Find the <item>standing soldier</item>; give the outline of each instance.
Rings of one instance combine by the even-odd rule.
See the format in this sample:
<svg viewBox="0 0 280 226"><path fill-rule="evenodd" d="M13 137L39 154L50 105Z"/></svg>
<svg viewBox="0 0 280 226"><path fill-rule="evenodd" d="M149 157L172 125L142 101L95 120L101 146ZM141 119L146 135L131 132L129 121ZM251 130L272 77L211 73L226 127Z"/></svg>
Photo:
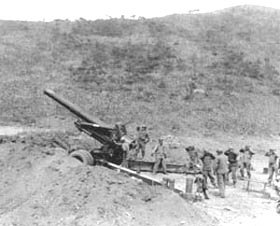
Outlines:
<svg viewBox="0 0 280 226"><path fill-rule="evenodd" d="M167 173L165 160L167 156L166 153L166 148L163 144L163 138L159 138L158 141L159 142L156 146L153 151L152 156L154 155L155 157L155 163L153 169L153 174L156 174L161 163L163 170L165 175Z"/></svg>
<svg viewBox="0 0 280 226"><path fill-rule="evenodd" d="M213 175L213 160L215 160L215 156L211 153L205 150L204 149L203 156L201 158L203 164L202 168L202 172L206 183L206 185L208 176L213 186L216 187L215 179Z"/></svg>
<svg viewBox="0 0 280 226"><path fill-rule="evenodd" d="M124 167L128 167L128 161L127 163L128 158L128 154L130 150L130 144L131 142L127 135L127 131L125 125L119 122L115 125L115 126L114 130L112 134L112 138L115 144L121 146L123 153L122 157L122 161L121 165Z"/></svg>
<svg viewBox="0 0 280 226"><path fill-rule="evenodd" d="M234 150L233 148L229 148L224 154L228 157L229 166L229 170L227 176L227 180L229 180L229 176L230 172L232 175L232 179L234 187L235 186L237 181L237 177L236 173L238 168L238 155Z"/></svg>
<svg viewBox="0 0 280 226"><path fill-rule="evenodd" d="M137 139L136 137L138 145L137 156L140 150L142 157L143 159L145 155L145 151L146 145L150 140L149 136L147 132L147 127L144 125L141 127L138 126L136 129L137 131Z"/></svg>
<svg viewBox="0 0 280 226"><path fill-rule="evenodd" d="M245 148L240 150L241 155L239 161L240 161L241 169L240 167L241 178L244 179L244 169L246 169L248 178L249 180L251 177L251 161L252 157L255 153L251 151L250 147L249 146L245 146Z"/></svg>
<svg viewBox="0 0 280 226"><path fill-rule="evenodd" d="M188 155L187 170L192 171L200 171L202 166L202 162L199 158L198 156L198 152L195 150L194 146L190 146L184 149L187 151Z"/></svg>
<svg viewBox="0 0 280 226"><path fill-rule="evenodd" d="M223 198L225 198L225 187L227 175L228 169L227 159L225 155L224 155L222 150L217 150L216 164L215 168L215 172L217 176L217 181L219 189L220 195Z"/></svg>
<svg viewBox="0 0 280 226"><path fill-rule="evenodd" d="M122 161L121 166L128 168L128 155L130 147L130 145L129 141L126 136L123 136L120 140L121 145L123 152Z"/></svg>
<svg viewBox="0 0 280 226"><path fill-rule="evenodd" d="M278 172L277 161L278 157L277 154L276 154L274 149L270 149L269 152L266 153L265 156L269 157L268 168L269 175L268 180L269 185L271 185L272 179L273 179L273 175L278 173L277 170Z"/></svg>

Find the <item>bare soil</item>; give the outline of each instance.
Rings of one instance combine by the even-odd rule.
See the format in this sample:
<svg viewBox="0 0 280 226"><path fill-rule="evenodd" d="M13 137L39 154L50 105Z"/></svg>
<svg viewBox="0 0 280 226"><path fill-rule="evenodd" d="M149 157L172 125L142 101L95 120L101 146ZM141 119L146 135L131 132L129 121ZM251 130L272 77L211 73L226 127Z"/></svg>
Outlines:
<svg viewBox="0 0 280 226"><path fill-rule="evenodd" d="M210 200L205 200L201 202L186 200L165 188L156 186L152 187L140 181L123 174L113 171L101 166L85 166L76 160L68 156L65 150L57 147L52 138L59 132L41 129L10 127L5 127L1 130L2 138L0 161L0 225L160 225L193 225L197 226L216 225L224 226L229 225L262 225L266 222L277 222L279 218L275 211L275 207L277 196L271 187L266 188L266 193L262 193L262 184L253 183L251 188L256 191L246 192L246 181L239 181L236 188L230 185L226 187L226 199L221 199L218 195L218 190L212 187L209 188ZM183 162L185 154L184 145L192 144L200 148L206 148L213 150L218 147L232 146L236 148L240 147L246 143L250 143L256 152L253 162L253 179L265 182L268 176L261 172L266 165L267 160L263 155L263 150L273 146L277 148L279 144L277 136L270 139L233 137L218 137L220 138L182 137L178 138L181 144L178 148L169 150L169 160L173 162ZM167 177L176 178L176 188L184 190L185 186L185 175L171 175ZM149 155L155 142L147 147L147 159L152 159ZM153 177L161 179L164 175L158 174ZM68 135L70 141L74 138Z"/></svg>
<svg viewBox="0 0 280 226"><path fill-rule="evenodd" d="M52 132L36 133L32 129L32 133L28 133L29 129L25 131L25 135L19 134L15 136L2 136L0 163L0 225L160 225L214 225L218 222L208 215L205 211L201 211L191 203L187 202L176 194L161 187L151 187L139 181L101 166L92 167L83 165L75 159L70 158L64 150L55 146L52 139ZM17 127L8 131L18 132Z"/></svg>

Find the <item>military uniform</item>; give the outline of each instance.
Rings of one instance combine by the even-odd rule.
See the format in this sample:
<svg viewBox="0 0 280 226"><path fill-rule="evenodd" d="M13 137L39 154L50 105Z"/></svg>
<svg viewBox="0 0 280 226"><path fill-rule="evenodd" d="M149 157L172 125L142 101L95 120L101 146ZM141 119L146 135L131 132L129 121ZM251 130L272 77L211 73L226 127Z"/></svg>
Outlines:
<svg viewBox="0 0 280 226"><path fill-rule="evenodd" d="M161 163L164 173L166 174L167 172L165 160L167 156L166 153L166 146L163 145L163 140L161 139L160 138L159 142L154 149L153 154L151 154L155 156L155 163L153 169L153 174L156 174Z"/></svg>
<svg viewBox="0 0 280 226"><path fill-rule="evenodd" d="M124 167L127 167L128 169L128 154L130 149L130 145L129 140L125 134L124 136L122 136L121 140L120 138L121 145L123 152L122 164L120 164Z"/></svg>
<svg viewBox="0 0 280 226"><path fill-rule="evenodd" d="M136 138L138 145L138 149L136 155L137 153L137 156L140 151L143 159L145 155L146 144L150 141L150 139L146 129L146 126L142 126L141 129L139 126L137 129L138 134L137 135L137 140Z"/></svg>
<svg viewBox="0 0 280 226"><path fill-rule="evenodd" d="M122 164L120 164L124 167L128 167L127 159L128 157L128 153L130 149L129 144L129 140L127 137L127 133L125 125L122 124L118 122L115 126L115 127L112 134L112 139L117 145L121 146L123 152L122 153Z"/></svg>
<svg viewBox="0 0 280 226"><path fill-rule="evenodd" d="M216 187L215 179L213 175L213 160L215 160L215 156L211 153L206 151L204 151L204 153L202 157L201 156L202 164L202 171L205 181L206 185L207 183L207 178L209 178L213 186Z"/></svg>
<svg viewBox="0 0 280 226"><path fill-rule="evenodd" d="M269 175L268 179L268 183L271 184L273 177L274 174L278 175L277 174L278 167L277 165L277 161L278 157L275 152L275 150L271 149L270 148L269 152L266 153L265 156L269 157L268 169Z"/></svg>
<svg viewBox="0 0 280 226"><path fill-rule="evenodd" d="M224 153L228 158L229 166L229 170L227 176L227 180L229 180L229 175L231 172L232 176L233 184L235 185L237 181L237 175L236 175L238 167L238 154L231 148L229 149Z"/></svg>
<svg viewBox="0 0 280 226"><path fill-rule="evenodd" d="M186 152L187 150L188 156L188 160L186 164L188 172L189 171L201 171L202 163L203 162L199 159L198 154L194 147L192 146L185 148Z"/></svg>
<svg viewBox="0 0 280 226"><path fill-rule="evenodd" d="M218 150L217 153L215 170L217 177L217 181L219 189L220 195L223 198L225 198L225 188L227 175L228 169L227 157L224 155L222 151Z"/></svg>
<svg viewBox="0 0 280 226"><path fill-rule="evenodd" d="M202 199L201 194L203 194L205 199L209 199L207 192L207 186L206 181L204 175L203 175L200 173L196 175L194 182L196 185L195 201L196 200L200 200Z"/></svg>
<svg viewBox="0 0 280 226"><path fill-rule="evenodd" d="M240 152L241 153L239 161L240 161L240 167L241 167L240 169L241 177L244 178L244 171L246 168L248 178L250 179L251 177L251 161L252 157L254 154L247 145L245 148L246 149L241 149Z"/></svg>

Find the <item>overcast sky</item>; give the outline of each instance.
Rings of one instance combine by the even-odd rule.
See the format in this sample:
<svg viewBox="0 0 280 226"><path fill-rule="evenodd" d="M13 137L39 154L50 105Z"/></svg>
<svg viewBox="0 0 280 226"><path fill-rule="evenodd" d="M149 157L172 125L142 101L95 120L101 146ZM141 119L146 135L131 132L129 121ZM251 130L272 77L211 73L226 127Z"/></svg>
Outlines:
<svg viewBox="0 0 280 226"><path fill-rule="evenodd" d="M199 9L199 12L209 12L233 6L242 5L256 5L270 7L280 9L280 0L276 1L277 0L195 0L191 1L185 0L0 0L0 20L18 20L41 21L50 21L56 19L68 19L73 20L81 18L92 20L100 18L119 17L123 15L128 18L134 15L137 17L142 16L147 18L163 16L178 13L188 13L189 11Z"/></svg>

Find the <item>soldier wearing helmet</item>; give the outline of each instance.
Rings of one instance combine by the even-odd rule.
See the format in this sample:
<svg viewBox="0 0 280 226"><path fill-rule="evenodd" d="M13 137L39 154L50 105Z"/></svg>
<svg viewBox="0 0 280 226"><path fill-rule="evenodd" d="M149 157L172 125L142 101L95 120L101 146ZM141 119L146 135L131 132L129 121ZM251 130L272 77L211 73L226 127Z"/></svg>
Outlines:
<svg viewBox="0 0 280 226"><path fill-rule="evenodd" d="M269 157L268 164L268 170L269 174L268 181L269 185L270 185L273 179L274 173L276 176L278 172L277 161L278 157L276 153L276 150L274 149L270 149L269 152L266 153L265 156Z"/></svg>
<svg viewBox="0 0 280 226"><path fill-rule="evenodd" d="M190 147L186 147L185 150L187 153L187 161L186 166L188 171L201 171L202 166L202 162L199 158L198 153L194 146L188 146Z"/></svg>
<svg viewBox="0 0 280 226"><path fill-rule="evenodd" d="M145 155L146 144L150 141L150 140L149 136L147 132L147 127L146 125L142 125L141 127L139 126L136 128L137 132L137 138L136 138L138 145L138 149L136 155L137 153L137 156L140 151L143 159Z"/></svg>
<svg viewBox="0 0 280 226"><path fill-rule="evenodd" d="M251 161L252 157L255 153L251 150L250 146L246 145L245 148L240 150L240 159L239 157L240 164L240 170L241 178L244 179L244 171L246 168L248 179L252 178L251 177Z"/></svg>
<svg viewBox="0 0 280 226"><path fill-rule="evenodd" d="M213 173L213 165L215 158L215 156L211 153L205 150L204 149L202 157L200 158L202 162L203 166L202 167L202 171L205 181L206 184L207 182L207 178L209 178L213 186L216 187L215 179Z"/></svg>
<svg viewBox="0 0 280 226"><path fill-rule="evenodd" d="M228 157L229 169L227 175L227 181L229 181L229 174L231 173L233 184L235 186L237 182L237 177L236 173L238 168L238 153L235 152L233 148L229 148L224 154Z"/></svg>
<svg viewBox="0 0 280 226"><path fill-rule="evenodd" d="M217 154L215 168L215 172L217 176L217 181L219 189L220 195L223 198L225 198L225 187L227 175L228 169L227 157L224 154L222 150L217 150L216 152Z"/></svg>
<svg viewBox="0 0 280 226"><path fill-rule="evenodd" d="M166 174L167 172L167 170L165 160L167 158L166 149L167 149L165 145L164 147L163 140L163 139L162 137L158 139L158 143L155 147L153 151L152 156L155 156L155 163L153 169L153 174L156 174L161 163L163 169L163 173Z"/></svg>
<svg viewBox="0 0 280 226"><path fill-rule="evenodd" d="M115 127L112 134L112 138L115 143L116 144L120 146L121 146L123 152L122 153L122 165L123 167L127 167L128 165L127 161L129 149L130 149L130 141L128 141L127 137L126 139L127 135L127 131L125 125L120 122L117 122L115 125Z"/></svg>

